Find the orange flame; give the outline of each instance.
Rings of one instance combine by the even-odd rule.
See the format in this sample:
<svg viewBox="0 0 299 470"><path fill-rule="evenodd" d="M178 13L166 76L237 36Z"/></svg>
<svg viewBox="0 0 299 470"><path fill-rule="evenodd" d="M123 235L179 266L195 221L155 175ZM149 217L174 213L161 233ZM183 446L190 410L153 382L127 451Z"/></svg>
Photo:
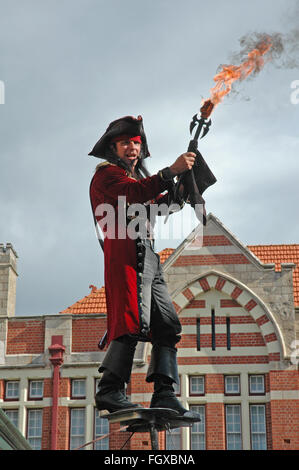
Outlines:
<svg viewBox="0 0 299 470"><path fill-rule="evenodd" d="M221 102L224 96L225 96L231 91L233 83L238 80L243 80L253 73L259 72L263 67L265 62L264 55L271 49L272 45L271 36L265 36L264 39L259 42L253 50L248 53L248 57L239 66L231 65L223 65L221 71L215 75L214 80L217 84L210 90L211 96L209 99L203 101L203 105L201 109L211 109L210 114L215 106ZM206 113L204 113L207 118Z"/></svg>

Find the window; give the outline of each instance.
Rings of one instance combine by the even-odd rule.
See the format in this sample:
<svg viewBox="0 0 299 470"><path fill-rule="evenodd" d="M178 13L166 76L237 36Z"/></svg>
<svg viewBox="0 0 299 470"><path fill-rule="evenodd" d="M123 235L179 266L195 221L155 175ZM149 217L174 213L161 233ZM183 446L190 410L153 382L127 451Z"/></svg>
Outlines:
<svg viewBox="0 0 299 470"><path fill-rule="evenodd" d="M190 390L189 394L192 395L204 395L205 393L205 383L204 376L191 376L190 379Z"/></svg>
<svg viewBox="0 0 299 470"><path fill-rule="evenodd" d="M96 439L104 435L109 433L109 421L100 417L99 412L96 408L95 410L95 426L94 424L95 434L94 439ZM105 438L95 442L94 445L94 450L108 450L109 448L109 436L105 437Z"/></svg>
<svg viewBox="0 0 299 470"><path fill-rule="evenodd" d="M71 411L70 435L70 450L74 449L84 444L85 436L85 408L72 408Z"/></svg>
<svg viewBox="0 0 299 470"><path fill-rule="evenodd" d="M225 394L228 395L240 395L240 377L236 375L231 375L229 376L225 376Z"/></svg>
<svg viewBox="0 0 299 470"><path fill-rule="evenodd" d="M165 442L167 451L168 450L180 450L181 448L182 436L181 432L181 428L177 428L173 429L169 430L171 431L166 431L165 436L165 438L166 442ZM174 382L173 382L172 386L173 386L175 394L178 396L182 395L181 394L181 385Z"/></svg>
<svg viewBox="0 0 299 470"><path fill-rule="evenodd" d="M170 431L166 431L166 450L181 450L181 429L183 428L175 428Z"/></svg>
<svg viewBox="0 0 299 470"><path fill-rule="evenodd" d="M190 439L191 449L198 450L205 450L205 444L206 440L205 435L205 406L203 405L191 405L190 409L199 413L201 418L201 421L193 424L190 431L191 434Z"/></svg>
<svg viewBox="0 0 299 470"><path fill-rule="evenodd" d="M255 405L250 405L250 420L251 442L251 446L252 450L267 450L266 433L266 424L265 409L265 405L261 404Z"/></svg>
<svg viewBox="0 0 299 470"><path fill-rule="evenodd" d="M174 381L172 385L174 390L174 391L177 396L181 395L180 378L179 380L179 384L178 384L175 382Z"/></svg>
<svg viewBox="0 0 299 470"><path fill-rule="evenodd" d="M74 398L79 399L77 398L84 399L86 396L86 383L85 379L73 379L72 382L72 398Z"/></svg>
<svg viewBox="0 0 299 470"><path fill-rule="evenodd" d="M213 308L211 311L211 346L212 350L216 350L216 342L215 325L215 311Z"/></svg>
<svg viewBox="0 0 299 470"><path fill-rule="evenodd" d="M242 450L241 424L241 405L226 405L226 438L227 450Z"/></svg>
<svg viewBox="0 0 299 470"><path fill-rule="evenodd" d="M33 409L29 409L28 411L27 430L27 439L33 450L41 450L42 436L42 410Z"/></svg>
<svg viewBox="0 0 299 470"><path fill-rule="evenodd" d="M200 351L200 318L197 318L196 323L196 334L197 346L197 350Z"/></svg>
<svg viewBox="0 0 299 470"><path fill-rule="evenodd" d="M99 385L100 379L101 378L96 378L95 381L95 393L97 393Z"/></svg>
<svg viewBox="0 0 299 470"><path fill-rule="evenodd" d="M29 383L29 399L42 399L43 397L43 381L31 380Z"/></svg>
<svg viewBox="0 0 299 470"><path fill-rule="evenodd" d="M14 426L18 428L18 410L3 410Z"/></svg>
<svg viewBox="0 0 299 470"><path fill-rule="evenodd" d="M230 324L231 326L230 317L227 316L226 319L226 336L227 350L231 350L231 331Z"/></svg>
<svg viewBox="0 0 299 470"><path fill-rule="evenodd" d="M5 400L18 400L19 398L19 381L8 381L6 382L5 391Z"/></svg>
<svg viewBox="0 0 299 470"><path fill-rule="evenodd" d="M264 375L250 375L249 378L249 394L252 395L264 395L265 393L265 386Z"/></svg>

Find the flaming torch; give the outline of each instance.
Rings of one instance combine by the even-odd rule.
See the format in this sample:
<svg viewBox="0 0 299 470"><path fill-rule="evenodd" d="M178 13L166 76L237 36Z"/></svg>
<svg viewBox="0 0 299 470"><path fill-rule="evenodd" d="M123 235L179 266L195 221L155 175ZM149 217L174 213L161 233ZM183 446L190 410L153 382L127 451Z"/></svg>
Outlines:
<svg viewBox="0 0 299 470"><path fill-rule="evenodd" d="M195 163L192 169L188 171L179 178L175 193L175 199L176 199L180 188L183 188L183 199L193 207L199 220L205 225L206 221L205 202L202 196L203 192L210 186L217 181L207 164L198 150L198 139L204 137L209 131L211 124L210 115L214 109L231 90L234 82L244 80L250 75L259 72L263 67L265 63L265 56L271 49L275 41L271 36L263 34L258 36L257 40L250 50L243 61L240 65L223 65L220 71L215 75L214 80L216 84L210 91L210 98L203 100L200 112L193 117L190 126L190 135L197 125L197 128L192 139L189 141L188 151L196 153L196 158Z"/></svg>
<svg viewBox="0 0 299 470"><path fill-rule="evenodd" d="M231 92L233 83L237 81L241 81L245 79L250 75L259 72L263 67L265 63L265 55L271 50L273 43L271 36L267 35L263 35L258 41L253 49L247 53L246 59L239 65L223 65L220 71L213 77L216 84L210 91L210 98L203 101L202 106L200 109L200 118L196 114L193 118L190 125L190 134L198 123L198 127L193 140L198 140L201 130L203 130L202 138L206 135L209 130L211 123L211 119L207 120L210 116L216 105L220 103L226 95Z"/></svg>

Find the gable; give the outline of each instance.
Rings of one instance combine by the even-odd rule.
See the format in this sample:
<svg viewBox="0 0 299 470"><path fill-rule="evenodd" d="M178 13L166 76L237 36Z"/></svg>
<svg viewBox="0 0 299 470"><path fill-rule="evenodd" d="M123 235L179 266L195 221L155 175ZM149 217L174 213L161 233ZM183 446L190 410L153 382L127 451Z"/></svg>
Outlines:
<svg viewBox="0 0 299 470"><path fill-rule="evenodd" d="M262 263L257 257L230 232L226 229L216 217L209 213L207 218L207 222L206 226L199 225L169 257L164 264L164 270L167 271L170 267L197 266L236 265L251 264L257 267L261 267Z"/></svg>

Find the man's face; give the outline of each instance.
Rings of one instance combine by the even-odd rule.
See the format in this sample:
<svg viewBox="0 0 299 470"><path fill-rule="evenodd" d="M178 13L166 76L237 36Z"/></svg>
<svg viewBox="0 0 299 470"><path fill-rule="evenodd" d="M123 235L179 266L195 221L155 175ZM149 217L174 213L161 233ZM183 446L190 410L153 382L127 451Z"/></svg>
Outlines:
<svg viewBox="0 0 299 470"><path fill-rule="evenodd" d="M118 156L122 159L133 169L134 169L139 157L141 149L141 143L137 141L131 140L122 140L115 143L116 147L116 152Z"/></svg>

